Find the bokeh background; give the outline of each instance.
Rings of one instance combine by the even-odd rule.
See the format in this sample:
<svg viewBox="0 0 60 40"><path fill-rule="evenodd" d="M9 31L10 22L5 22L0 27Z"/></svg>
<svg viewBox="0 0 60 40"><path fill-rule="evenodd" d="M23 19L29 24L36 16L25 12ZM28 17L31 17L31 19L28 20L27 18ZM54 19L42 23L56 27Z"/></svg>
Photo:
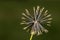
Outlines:
<svg viewBox="0 0 60 40"><path fill-rule="evenodd" d="M23 26L21 25L20 24L21 20L22 22L21 18L22 14L21 16L22 12L26 11L24 9L26 8L30 10L32 10L32 7L35 6L36 7L38 5L42 7L44 7L49 10L49 13L52 14L53 19L52 26L51 27L47 27L49 30L50 31L46 34L44 34L40 36L35 36L34 35L33 40L60 40L60 0L7 0L9 1L5 0L0 0L0 40L29 40L30 36L30 33L23 30Z"/></svg>

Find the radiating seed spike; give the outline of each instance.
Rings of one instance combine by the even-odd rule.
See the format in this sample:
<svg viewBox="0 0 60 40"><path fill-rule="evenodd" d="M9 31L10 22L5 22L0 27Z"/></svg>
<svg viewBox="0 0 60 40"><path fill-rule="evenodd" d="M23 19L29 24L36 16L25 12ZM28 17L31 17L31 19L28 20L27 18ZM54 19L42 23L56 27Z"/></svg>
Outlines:
<svg viewBox="0 0 60 40"><path fill-rule="evenodd" d="M39 31L37 35L41 35L42 34L41 30L40 33Z"/></svg>
<svg viewBox="0 0 60 40"><path fill-rule="evenodd" d="M51 16L51 14L50 14L46 16L46 18Z"/></svg>
<svg viewBox="0 0 60 40"><path fill-rule="evenodd" d="M30 14L28 10L26 8L25 11L26 9L26 14L32 18L33 18Z"/></svg>
<svg viewBox="0 0 60 40"><path fill-rule="evenodd" d="M45 17L41 19L45 19L51 16L51 14L50 14Z"/></svg>
<svg viewBox="0 0 60 40"><path fill-rule="evenodd" d="M34 18L36 21L36 12L34 11L36 11L34 6L33 8L34 14Z"/></svg>
<svg viewBox="0 0 60 40"><path fill-rule="evenodd" d="M39 6L37 6L37 10L39 10Z"/></svg>
<svg viewBox="0 0 60 40"><path fill-rule="evenodd" d="M37 35L40 35L40 33L39 31Z"/></svg>
<svg viewBox="0 0 60 40"><path fill-rule="evenodd" d="M48 10L46 10L44 14L45 17L48 13L47 14Z"/></svg>
<svg viewBox="0 0 60 40"><path fill-rule="evenodd" d="M47 13L49 11L47 10L44 12Z"/></svg>
<svg viewBox="0 0 60 40"><path fill-rule="evenodd" d="M33 10L35 14L35 7L33 7Z"/></svg>
<svg viewBox="0 0 60 40"><path fill-rule="evenodd" d="M40 6L37 6L36 15L38 15L39 7Z"/></svg>
<svg viewBox="0 0 60 40"><path fill-rule="evenodd" d="M48 18L47 20L52 20L52 18Z"/></svg>
<svg viewBox="0 0 60 40"><path fill-rule="evenodd" d="M42 20L40 22L42 23L43 22L48 20Z"/></svg>
<svg viewBox="0 0 60 40"><path fill-rule="evenodd" d="M51 21L46 22L49 23L51 23Z"/></svg>
<svg viewBox="0 0 60 40"><path fill-rule="evenodd" d="M40 35L40 33L39 31L37 35Z"/></svg>
<svg viewBox="0 0 60 40"><path fill-rule="evenodd" d="M39 6L37 6L37 8L36 12L38 13L39 9Z"/></svg>
<svg viewBox="0 0 60 40"><path fill-rule="evenodd" d="M41 19L45 19L51 16L51 14L50 14L45 17Z"/></svg>
<svg viewBox="0 0 60 40"><path fill-rule="evenodd" d="M49 19L44 19L40 21L41 23L45 21L49 21L46 23L51 23L50 20L51 22L52 18L47 18Z"/></svg>
<svg viewBox="0 0 60 40"><path fill-rule="evenodd" d="M26 14L24 13L21 14L24 16L26 16Z"/></svg>
<svg viewBox="0 0 60 40"><path fill-rule="evenodd" d="M24 23L19 23L22 24L26 24Z"/></svg>
<svg viewBox="0 0 60 40"><path fill-rule="evenodd" d="M49 13L44 13L44 16L47 16L48 14Z"/></svg>
<svg viewBox="0 0 60 40"><path fill-rule="evenodd" d="M39 24L42 32L46 29L40 24Z"/></svg>
<svg viewBox="0 0 60 40"><path fill-rule="evenodd" d="M44 10L44 6L40 11L40 13Z"/></svg>
<svg viewBox="0 0 60 40"><path fill-rule="evenodd" d="M28 28L26 27L22 28L25 30Z"/></svg>
<svg viewBox="0 0 60 40"><path fill-rule="evenodd" d="M31 20L34 20L28 16L24 13L21 14L23 15L27 18Z"/></svg>
<svg viewBox="0 0 60 40"><path fill-rule="evenodd" d="M48 31L49 30L45 29L44 32L47 33Z"/></svg>
<svg viewBox="0 0 60 40"><path fill-rule="evenodd" d="M35 34L34 35L36 34L35 24L34 24L31 30L31 34Z"/></svg>
<svg viewBox="0 0 60 40"><path fill-rule="evenodd" d="M27 15L30 15L29 11L26 9L25 8Z"/></svg>
<svg viewBox="0 0 60 40"><path fill-rule="evenodd" d="M49 24L47 24L47 26L52 26Z"/></svg>
<svg viewBox="0 0 60 40"><path fill-rule="evenodd" d="M43 9L44 11L44 6L40 11L40 13L38 17L38 21L41 16L42 14Z"/></svg>
<svg viewBox="0 0 60 40"><path fill-rule="evenodd" d="M23 19L27 19L24 17L20 18Z"/></svg>
<svg viewBox="0 0 60 40"><path fill-rule="evenodd" d="M24 13L22 13L22 15L28 18L30 18Z"/></svg>
<svg viewBox="0 0 60 40"><path fill-rule="evenodd" d="M52 18L47 18L49 19L44 19L40 21L41 23L47 21L46 23L51 23Z"/></svg>
<svg viewBox="0 0 60 40"><path fill-rule="evenodd" d="M28 24L30 23L23 22L21 23L19 24Z"/></svg>
<svg viewBox="0 0 60 40"><path fill-rule="evenodd" d="M25 27L22 29L26 30L29 26Z"/></svg>

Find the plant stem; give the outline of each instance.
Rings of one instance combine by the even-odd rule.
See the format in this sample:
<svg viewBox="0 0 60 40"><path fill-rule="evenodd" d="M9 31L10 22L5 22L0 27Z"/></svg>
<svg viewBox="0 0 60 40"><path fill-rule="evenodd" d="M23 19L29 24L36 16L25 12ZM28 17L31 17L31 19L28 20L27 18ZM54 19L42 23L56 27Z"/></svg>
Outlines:
<svg viewBox="0 0 60 40"><path fill-rule="evenodd" d="M30 40L32 40L34 34L32 34L31 33Z"/></svg>

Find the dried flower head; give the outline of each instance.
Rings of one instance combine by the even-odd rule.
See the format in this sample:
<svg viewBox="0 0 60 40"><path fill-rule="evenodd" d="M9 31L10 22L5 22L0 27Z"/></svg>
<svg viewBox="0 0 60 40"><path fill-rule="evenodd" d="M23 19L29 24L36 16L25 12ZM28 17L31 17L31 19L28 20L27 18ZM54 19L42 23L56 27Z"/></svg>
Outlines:
<svg viewBox="0 0 60 40"><path fill-rule="evenodd" d="M26 12L21 14L23 15L22 19L24 20L26 20L28 21L24 21L20 24L25 24L29 26L25 27L24 28L25 31L26 29L30 30L31 35L30 40L32 40L33 35L38 34L36 35L41 35L43 32L47 33L48 31L46 28L45 29L43 25L46 24L48 26L50 26L51 20L52 20L51 15L52 14L48 14L48 10L44 10L44 6L43 8L40 8L38 5L37 8L33 7L33 12L31 16L30 12L26 9L25 10ZM25 13L26 13L26 14L25 15ZM32 15L33 15L33 16L32 17Z"/></svg>

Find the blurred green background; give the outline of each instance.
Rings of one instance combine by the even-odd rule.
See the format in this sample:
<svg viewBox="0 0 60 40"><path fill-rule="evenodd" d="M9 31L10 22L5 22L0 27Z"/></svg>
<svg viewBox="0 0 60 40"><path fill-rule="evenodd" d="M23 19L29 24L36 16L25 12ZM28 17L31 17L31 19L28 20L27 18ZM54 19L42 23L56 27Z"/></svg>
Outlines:
<svg viewBox="0 0 60 40"><path fill-rule="evenodd" d="M27 32L23 30L23 26L21 25L20 24L21 20L22 22L21 18L22 14L21 16L22 12L24 12L25 7L26 8L32 10L32 7L35 6L36 7L38 5L42 7L44 7L49 10L49 13L52 14L53 19L52 26L50 27L46 27L49 28L49 32L46 34L44 34L40 36L35 36L34 35L33 40L60 40L60 0L14 0L16 1L12 0L13 1L9 0L10 1L4 0L6 1L2 0L0 2L0 40L29 40L30 36L31 35Z"/></svg>

